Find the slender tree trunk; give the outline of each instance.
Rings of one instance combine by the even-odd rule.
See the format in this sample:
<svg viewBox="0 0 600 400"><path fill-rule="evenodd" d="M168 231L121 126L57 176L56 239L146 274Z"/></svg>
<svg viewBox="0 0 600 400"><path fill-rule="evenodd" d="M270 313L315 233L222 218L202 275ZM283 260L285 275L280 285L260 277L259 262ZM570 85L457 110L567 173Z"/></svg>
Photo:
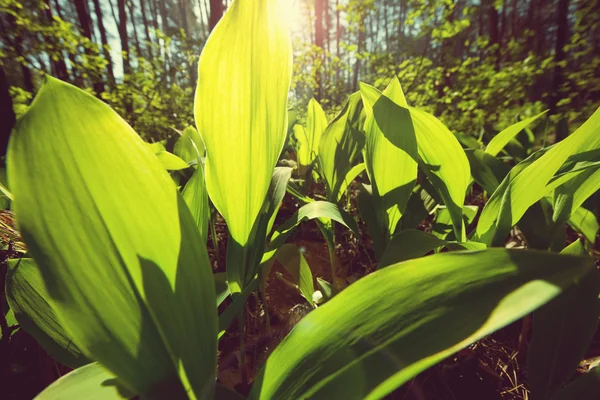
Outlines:
<svg viewBox="0 0 600 400"><path fill-rule="evenodd" d="M320 49L316 52L314 61L315 71L316 91L314 95L317 101L321 100L322 94L322 76L324 60L323 54L324 52L324 23L323 19L324 15L324 4L325 0L314 0L315 17L314 22L314 32L315 30L314 44Z"/></svg>
<svg viewBox="0 0 600 400"><path fill-rule="evenodd" d="M9 138L11 131L16 121L16 118L14 113L12 99L9 90L10 86L8 82L1 64L0 65L0 120L3 121L0 125L0 157L5 157Z"/></svg>
<svg viewBox="0 0 600 400"><path fill-rule="evenodd" d="M97 21L98 29L100 33L103 55L107 61L107 72L109 81L109 85L112 89L116 86L114 74L112 58L108 45L107 36L103 20L103 13L100 4L99 0L93 0Z"/></svg>
<svg viewBox="0 0 600 400"><path fill-rule="evenodd" d="M491 46L494 46L493 53L494 61L496 70L498 70L499 66L500 41L499 34L499 17L497 9L495 7L495 0L487 0L488 23L489 27L490 43Z"/></svg>
<svg viewBox="0 0 600 400"><path fill-rule="evenodd" d="M208 15L205 11L203 6L205 2L201 0L197 0L197 2L199 10L200 22L200 26L203 38L208 37L208 22L207 15ZM205 31L205 27L207 28Z"/></svg>
<svg viewBox="0 0 600 400"><path fill-rule="evenodd" d="M87 0L75 0L74 3L78 18L81 31L84 37L88 39L93 42L92 26L92 22L90 17L88 5ZM98 94L102 93L105 89L102 81L102 77L92 76L91 77L94 91ZM91 55L90 50L86 47L85 51L87 55Z"/></svg>
<svg viewBox="0 0 600 400"><path fill-rule="evenodd" d="M140 8L144 27L144 31L146 40L146 44L145 47L147 51L147 55L151 60L153 57L152 40L150 34L149 25L146 8L145 4L146 0L139 0L140 4Z"/></svg>
<svg viewBox="0 0 600 400"><path fill-rule="evenodd" d="M129 9L129 18L130 18L133 29L133 36L136 52L136 57L142 57L141 46L139 39L135 17L134 6L133 1L129 0L127 0L127 5Z"/></svg>
<svg viewBox="0 0 600 400"><path fill-rule="evenodd" d="M224 8L222 0L209 0L210 9L209 28L211 32L222 17L224 13Z"/></svg>
<svg viewBox="0 0 600 400"><path fill-rule="evenodd" d="M563 68L561 64L565 59L566 57L564 48L567 43L567 39L569 34L568 29L568 18L569 0L559 0L557 4L556 17L556 24L557 26L555 48L555 64L549 108L552 115L558 113L557 104L562 95L561 90L565 81ZM565 123L563 123L561 127L563 129L557 129L557 141L565 138L568 134L568 129L564 128Z"/></svg>
<svg viewBox="0 0 600 400"><path fill-rule="evenodd" d="M359 28L358 42L357 47L356 58L354 68L353 80L352 85L352 91L355 92L358 90L358 85L359 73L361 65L361 60L359 57L359 55L362 51L365 39L365 33L364 26Z"/></svg>
<svg viewBox="0 0 600 400"><path fill-rule="evenodd" d="M69 76L65 61L61 54L55 61L51 56L50 59L53 73L60 79L64 80L68 80ZM52 8L50 0L45 0L46 7L44 11L46 20L48 24L52 24L53 22ZM45 35L45 40L49 43L54 47L60 50L60 47L57 42L56 38L52 37L49 35Z"/></svg>
<svg viewBox="0 0 600 400"><path fill-rule="evenodd" d="M127 27L127 14L125 0L117 0L119 19L118 28L121 44L121 48L123 56L122 58L124 77L126 82L132 71L130 62L129 41ZM127 114L130 115L133 111L133 104L131 98L126 98L124 102L124 106Z"/></svg>
<svg viewBox="0 0 600 400"><path fill-rule="evenodd" d="M158 2L161 18L161 24L163 33L167 35L168 27L168 19L167 10L165 5L165 1L161 0L155 0ZM167 77L167 81L169 81L171 73L170 50L166 43L164 43L165 70Z"/></svg>

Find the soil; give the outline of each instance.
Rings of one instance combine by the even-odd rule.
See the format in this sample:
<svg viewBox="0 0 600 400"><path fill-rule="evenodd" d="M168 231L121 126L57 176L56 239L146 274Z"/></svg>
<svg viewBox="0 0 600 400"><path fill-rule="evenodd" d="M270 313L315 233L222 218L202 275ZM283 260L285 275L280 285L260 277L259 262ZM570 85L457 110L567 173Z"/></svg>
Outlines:
<svg viewBox="0 0 600 400"><path fill-rule="evenodd" d="M388 396L389 399L408 400L458 400L467 399L506 400L529 399L525 370L525 361L530 333L530 317L526 317L492 334L424 372ZM257 294L250 295L246 304L244 329L245 357L241 356L238 320L234 321L219 342L218 382L243 394L248 394L255 375L270 353L287 334L312 309L300 293L288 284L291 277L285 269L275 263L265 286L265 300ZM30 399L54 380L67 373L69 369L53 361L37 343L23 330L18 330L4 345L0 344L0 376L1 398L9 400ZM359 218L359 238L339 224L335 224L336 250L336 277L346 286L375 270L376 262L364 222ZM332 282L328 250L321 233L314 222L303 222L288 241L302 249L314 276ZM228 232L224 221L217 216L215 226L216 236L209 233L208 248L214 272L224 272ZM600 333L599 329L576 375L584 373L593 365L600 363ZM2 243L12 240L20 246L10 213L3 212L0 216ZM284 199L275 223L276 227L288 218L302 205L289 194ZM480 190L475 189L469 196L467 203L482 206L485 199ZM358 215L356 203L357 187L352 187L347 209L354 215ZM515 229L506 243L509 247L526 245ZM597 265L600 265L600 235L596 241L593 252ZM567 234L568 242L576 241L578 234L568 228ZM425 220L418 228L430 232L431 220ZM240 362L243 357L246 361L244 373L247 384L243 382ZM231 303L227 299L218 309L221 313ZM316 195L323 194L323 187L315 187Z"/></svg>

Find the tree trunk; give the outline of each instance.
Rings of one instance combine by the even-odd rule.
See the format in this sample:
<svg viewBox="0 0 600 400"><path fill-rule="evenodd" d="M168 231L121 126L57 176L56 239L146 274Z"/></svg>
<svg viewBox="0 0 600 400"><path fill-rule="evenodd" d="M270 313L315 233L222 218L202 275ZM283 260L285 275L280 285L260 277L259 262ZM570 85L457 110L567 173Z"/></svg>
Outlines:
<svg viewBox="0 0 600 400"><path fill-rule="evenodd" d="M168 17L166 8L165 1L161 0L156 0L158 4L161 17L161 24L163 33L167 35L168 27ZM167 83L169 80L171 68L170 65L170 51L166 43L162 46L164 47L165 67L165 71L167 75Z"/></svg>
<svg viewBox="0 0 600 400"><path fill-rule="evenodd" d="M567 42L568 34L568 18L569 0L559 0L557 4L556 17L556 24L557 26L555 48L555 64L549 108L550 108L550 114L557 114L557 104L562 95L561 90L565 81L563 68L561 64L565 59L565 52L564 48ZM568 134L567 129L557 129L557 141L565 138Z"/></svg>
<svg viewBox="0 0 600 400"><path fill-rule="evenodd" d="M110 52L108 49L108 44L106 32L103 20L103 13L100 4L99 0L93 0L97 21L98 29L100 33L103 55L107 61L107 70L109 82L109 86L112 88L116 87L113 66L112 57Z"/></svg>
<svg viewBox="0 0 600 400"><path fill-rule="evenodd" d="M125 0L117 0L118 11L119 17L118 30L120 38L122 54L123 54L122 60L123 66L124 80L126 81L132 72L130 61L129 44L127 25L127 14ZM131 97L124 100L124 106L127 114L130 115L133 111L133 106Z"/></svg>
<svg viewBox="0 0 600 400"><path fill-rule="evenodd" d="M323 54L324 52L324 25L323 21L324 13L324 4L325 0L314 0L315 17L314 22L314 30L315 32L314 43L319 49L315 54L314 67L315 65L315 72L316 92L313 94L316 100L320 101L322 96L322 75L324 60Z"/></svg>
<svg viewBox="0 0 600 400"><path fill-rule="evenodd" d="M209 31L212 32L212 31L222 17L224 13L224 8L222 0L209 0L210 10L209 27Z"/></svg>
<svg viewBox="0 0 600 400"><path fill-rule="evenodd" d="M127 5L129 9L129 15L133 29L133 36L135 47L136 53L136 57L142 57L141 47L138 34L136 20L135 22L135 17L134 6L133 1L128 0Z"/></svg>
<svg viewBox="0 0 600 400"><path fill-rule="evenodd" d="M149 24L147 14L145 3L146 0L140 0L140 7L144 29L145 37L147 42L145 46L147 50L147 55L151 60L153 57L152 40L150 34L149 28Z"/></svg>
<svg viewBox="0 0 600 400"><path fill-rule="evenodd" d="M54 60L51 56L50 58L53 74L60 79L64 80L68 80L69 76L65 61L60 50L55 50L61 53L57 60ZM53 22L52 8L50 0L45 0L46 7L44 11L47 23L51 25ZM45 35L45 40L57 49L60 49L56 39L48 35Z"/></svg>
<svg viewBox="0 0 600 400"><path fill-rule="evenodd" d="M9 90L9 85L2 66L0 64L0 120L3 121L0 125L0 157L5 157L9 138L11 131L16 121L16 118L14 113L12 99Z"/></svg>
<svg viewBox="0 0 600 400"><path fill-rule="evenodd" d="M359 73L361 65L361 60L358 55L361 53L365 39L365 33L364 26L360 26L359 29L358 42L357 47L356 58L354 68L353 80L352 85L352 91L355 92L358 90L358 85Z"/></svg>
<svg viewBox="0 0 600 400"><path fill-rule="evenodd" d="M83 36L93 42L91 17L90 17L87 0L74 0L74 3L79 21L79 25ZM104 85L101 77L93 76L91 78L94 91L98 94L104 92ZM85 51L87 55L91 55L90 50L86 47Z"/></svg>
<svg viewBox="0 0 600 400"><path fill-rule="evenodd" d="M498 25L499 21L499 17L498 12L495 7L495 0L489 0L487 5L488 9L488 22L490 29L490 46L496 46L494 50L494 55L496 59L495 64L497 70L499 65L498 62L500 48L499 33Z"/></svg>

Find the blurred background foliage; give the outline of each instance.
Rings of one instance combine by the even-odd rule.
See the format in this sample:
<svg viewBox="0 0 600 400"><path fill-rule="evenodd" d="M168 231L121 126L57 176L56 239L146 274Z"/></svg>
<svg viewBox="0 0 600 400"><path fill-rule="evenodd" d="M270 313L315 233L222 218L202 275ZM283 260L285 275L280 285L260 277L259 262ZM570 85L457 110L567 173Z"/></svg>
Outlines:
<svg viewBox="0 0 600 400"><path fill-rule="evenodd" d="M313 97L320 101L330 117L340 109L348 95L358 89L358 81L370 82L382 89L395 73L403 85L409 103L432 112L466 143L469 137L487 138L515 121L549 109L549 117L533 131L537 142L550 143L565 136L592 113L600 99L600 0L284 0L293 37L295 53L293 81L290 102L302 121L309 100ZM192 108L195 88L197 60L210 32L222 15L231 0L0 0L0 117L3 137L7 137L14 119L23 113L41 82L41 75L48 73L86 89L112 106L148 141L177 138L176 130L193 123Z"/></svg>

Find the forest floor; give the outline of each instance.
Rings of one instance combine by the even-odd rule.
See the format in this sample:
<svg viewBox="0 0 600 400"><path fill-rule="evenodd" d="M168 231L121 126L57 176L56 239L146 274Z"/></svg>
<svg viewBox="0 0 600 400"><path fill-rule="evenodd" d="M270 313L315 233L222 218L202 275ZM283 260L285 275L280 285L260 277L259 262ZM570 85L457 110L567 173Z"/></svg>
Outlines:
<svg viewBox="0 0 600 400"><path fill-rule="evenodd" d="M531 318L528 316L477 342L424 372L390 395L388 399L407 400L528 400L529 394L525 369L527 349L531 331ZM242 394L247 394L254 376L270 353L295 325L312 309L299 293L277 276L281 274L290 278L284 268L276 263L266 283L266 304L256 293L250 296L246 304L245 339L246 373L250 385L242 385L240 365L239 327L236 319L219 342L218 381L224 385L235 389ZM30 399L55 380L70 370L57 363L22 329L12 336L0 362L0 398L8 400ZM348 285L375 270L376 264L371 241L360 218L358 237L337 223L336 228L336 278ZM314 222L304 222L288 240L302 249L315 279L319 277L332 282L328 250L321 233ZM214 272L224 272L227 228L220 216L216 223L217 247L213 237L209 234L208 245ZM5 245L10 239L19 243L11 212L3 212L0 216L0 239ZM600 362L600 328L577 373L582 374ZM275 227L287 220L301 205L291 196L286 196L279 212ZM357 216L356 191L351 191L350 212ZM600 266L600 235L596 241L594 249L596 264ZM468 199L466 203L482 206L482 197L478 195ZM425 220L418 229L431 230L431 221ZM576 239L578 235L570 229L567 236L570 243ZM221 313L229 303L227 299L218 309ZM271 329L267 329L267 315Z"/></svg>

